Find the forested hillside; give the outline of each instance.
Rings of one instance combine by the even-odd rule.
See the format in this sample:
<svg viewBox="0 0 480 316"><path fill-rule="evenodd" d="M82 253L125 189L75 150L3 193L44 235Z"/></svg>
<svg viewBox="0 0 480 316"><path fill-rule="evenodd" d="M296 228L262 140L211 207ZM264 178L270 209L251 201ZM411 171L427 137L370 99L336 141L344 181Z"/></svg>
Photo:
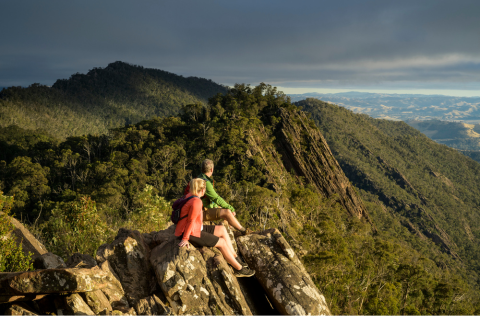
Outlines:
<svg viewBox="0 0 480 316"><path fill-rule="evenodd" d="M392 135L408 126L404 124L394 130L383 121L375 121L334 106L322 108L322 104L303 104L307 110L312 111L340 164L367 202L363 203L343 175L313 120L309 118L284 95L271 86L262 84L254 88L239 84L225 94L218 94L205 105L193 103L182 107L179 116L159 117L111 130L107 134L69 137L63 141L56 141L48 136L12 127L2 129L2 155L0 165L0 189L8 196L15 196L12 212L28 223L49 249L64 257L76 251L94 253L99 245L112 240L117 228L124 225L143 231L160 229L168 219L168 201L179 197L188 180L199 172L199 164L206 156L216 162L214 177L216 190L236 208L239 219L252 229L278 228L300 255L315 283L324 295L333 314L472 314L479 311L476 267L477 214L470 207L476 203L476 191L456 184L461 177L473 182L476 176L476 165L458 166L448 172L441 167L442 156L454 155L453 151L430 142L425 148L431 162L424 161L424 138L419 138L421 145L409 140L423 136L407 128L404 142L392 143ZM424 170L413 172L415 159L419 166L428 165L435 189L425 189L430 183L401 178L399 170L410 170L422 179ZM449 225L457 221L469 228L471 243L460 244L464 231L452 232ZM444 208L453 206L449 198L453 194L464 209L454 208L456 214L446 212ZM362 147L355 142L362 129L371 141ZM391 145L408 161L389 159ZM328 117L336 129L327 130L321 118ZM376 169L379 161L384 172L369 172ZM370 152L386 153L380 159ZM355 161L365 169L355 168ZM434 198L435 190L443 194Z"/></svg>
<svg viewBox="0 0 480 316"><path fill-rule="evenodd" d="M371 205L369 209L380 232L389 238L400 238L398 229L393 229L395 223L401 224L419 239L411 240L404 238L410 245L419 250L431 242L435 243L442 252L422 250L422 253L436 257L438 265L447 255L455 261L445 260L444 265L449 268L466 267L472 283L477 283L480 270L480 185L480 164L451 148L436 143L405 123L372 118L366 115L354 113L344 108L314 99L309 99L295 103L310 113L321 130L340 165L352 183L358 188L363 199Z"/></svg>
<svg viewBox="0 0 480 316"><path fill-rule="evenodd" d="M108 129L135 123L156 116L167 116L177 114L182 105L201 102L207 103L208 98L220 92L225 93L227 88L206 79L193 77L186 78L164 71L136 66L121 62L114 62L103 68L94 68L86 74L74 74L68 79L57 80L53 86L49 87L38 84L33 84L27 88L13 87L3 89L0 93L0 127L16 125L24 129L47 131L50 135L60 139L64 139L69 136L76 136L86 134L98 135L107 133Z"/></svg>

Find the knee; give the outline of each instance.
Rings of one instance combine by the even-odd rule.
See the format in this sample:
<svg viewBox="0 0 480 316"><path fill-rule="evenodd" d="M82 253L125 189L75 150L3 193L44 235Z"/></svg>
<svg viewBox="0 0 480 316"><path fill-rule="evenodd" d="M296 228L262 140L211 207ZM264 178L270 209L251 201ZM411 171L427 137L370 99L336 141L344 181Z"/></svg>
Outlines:
<svg viewBox="0 0 480 316"><path fill-rule="evenodd" d="M223 218L224 219L228 217L230 213L231 212L227 209L221 209L219 213L219 217Z"/></svg>
<svg viewBox="0 0 480 316"><path fill-rule="evenodd" d="M220 237L216 245L216 247L220 248L224 248L226 245L226 244L224 239Z"/></svg>

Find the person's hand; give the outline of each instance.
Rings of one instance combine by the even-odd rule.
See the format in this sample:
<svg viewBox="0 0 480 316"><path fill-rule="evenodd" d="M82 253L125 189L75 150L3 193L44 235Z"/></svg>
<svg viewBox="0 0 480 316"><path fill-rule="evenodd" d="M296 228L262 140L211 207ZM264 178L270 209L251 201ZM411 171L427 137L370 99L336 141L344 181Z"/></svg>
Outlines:
<svg viewBox="0 0 480 316"><path fill-rule="evenodd" d="M234 215L232 216L236 216L236 212L232 211L230 212Z"/></svg>
<svg viewBox="0 0 480 316"><path fill-rule="evenodd" d="M181 240L182 241L178 244L180 248L181 247L182 247L186 246L188 250L189 248L189 242L186 240Z"/></svg>

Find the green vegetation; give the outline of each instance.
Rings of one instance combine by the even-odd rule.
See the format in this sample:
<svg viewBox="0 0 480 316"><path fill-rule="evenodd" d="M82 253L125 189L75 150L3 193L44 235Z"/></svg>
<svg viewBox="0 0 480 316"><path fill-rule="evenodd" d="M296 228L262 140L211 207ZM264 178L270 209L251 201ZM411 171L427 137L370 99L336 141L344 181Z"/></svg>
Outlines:
<svg viewBox="0 0 480 316"><path fill-rule="evenodd" d="M7 272L26 271L33 270L33 263L31 259L32 255L31 253L25 254L23 250L22 244L17 244L15 239L10 235L14 228L9 215L9 212L13 202L13 197L5 196L0 190L0 272Z"/></svg>
<svg viewBox="0 0 480 316"><path fill-rule="evenodd" d="M153 194L153 187L146 185L145 189L137 194L136 199L138 207L126 218L117 218L115 212L109 209L103 209L103 212L99 212L94 201L89 196L84 196L75 201L58 203L51 211L49 219L32 229L43 238L46 248L60 256L66 261L70 255L77 252L89 254L95 257L98 247L105 243L112 242L116 234L121 227L148 232L164 229L169 219L170 205L164 199Z"/></svg>
<svg viewBox="0 0 480 316"><path fill-rule="evenodd" d="M309 99L295 103L311 114L325 137L334 155L350 180L359 190L362 197L367 203L370 214L379 232L378 237L385 241L399 241L404 246L414 248L426 258L451 275L463 279L465 284L478 292L480 249L480 215L478 211L480 191L478 184L480 173L480 165L451 148L436 143L403 122L396 122L371 118L365 115L356 114L344 108L313 99ZM436 311L429 310L433 313L448 313L448 311Z"/></svg>
<svg viewBox="0 0 480 316"><path fill-rule="evenodd" d="M442 225L455 221L470 224L473 238L478 238L475 213L466 208L475 203L477 197L464 187L456 186L460 178L476 177L475 163L467 159L469 175L461 166L449 173L439 167L443 158L438 156L459 155L455 151L433 143L406 125L394 125L354 114L338 107L322 104L300 104L311 112L327 138L335 155L364 198L379 233L374 234L370 225L350 216L332 196L329 200L299 177L286 170L276 150L276 134L281 126L278 112L280 108L293 112L300 111L284 94L265 84L256 87L237 85L225 94L218 94L205 105L195 102L181 107L178 116L152 118L98 135L71 136L60 142L41 132L26 131L18 127L3 128L8 135L1 139L0 187L9 195L15 194L14 212L31 222L38 217L35 231L50 250L64 257L76 251L93 254L100 243L111 241L119 227L127 227L146 232L162 229L168 220L169 201L179 197L191 177L199 173L199 163L207 157L215 161L216 190L235 207L240 220L254 230L277 227L299 253L307 252L303 259L316 284L324 294L333 314L471 314L477 312L475 259L477 254L474 242L459 244L462 233L447 232L456 243L455 251L462 258L463 263L447 252L447 248L430 240L423 231L435 226L415 205L420 205ZM433 198L435 190L450 188L447 179L455 184L455 195L464 202L465 209L458 213L462 218L452 219L446 209L452 205L446 197ZM406 169L427 178L428 182L412 182L416 192L395 171ZM429 192L432 180L423 170L415 169L422 161L437 173L438 181ZM364 133L371 142L361 147L357 133ZM369 151L382 153L381 157L394 167L389 168ZM404 220L412 223L421 233L412 232L405 227ZM433 202L446 201L434 210L430 208ZM328 129L322 118L338 128ZM389 151L392 146L397 150L394 160Z"/></svg>
<svg viewBox="0 0 480 316"><path fill-rule="evenodd" d="M163 71L136 66L121 62L110 63L106 68L94 68L86 74L74 74L67 80L57 80L53 86L49 87L38 84L33 84L27 88L11 87L0 91L0 127L15 125L29 130L46 129L49 134L59 139L64 139L69 136L77 136L87 134L107 134L108 129L135 123L154 116L162 116L175 115L183 105L200 102L207 102L208 98L220 92L226 92L226 87L216 84L210 80L194 77L187 78Z"/></svg>

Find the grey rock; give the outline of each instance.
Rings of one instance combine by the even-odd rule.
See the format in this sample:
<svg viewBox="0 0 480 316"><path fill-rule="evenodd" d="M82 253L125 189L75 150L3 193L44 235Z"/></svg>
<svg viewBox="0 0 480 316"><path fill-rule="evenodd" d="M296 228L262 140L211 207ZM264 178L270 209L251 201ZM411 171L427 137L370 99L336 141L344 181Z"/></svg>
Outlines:
<svg viewBox="0 0 480 316"><path fill-rule="evenodd" d="M0 273L0 295L9 296L15 296L29 294L66 293L70 293L91 291L104 288L108 285L107 274L97 267L90 269L53 269L37 270L32 272Z"/></svg>
<svg viewBox="0 0 480 316"><path fill-rule="evenodd" d="M91 309L93 311L95 315L107 315L112 311L112 307L108 299L105 295L101 290L98 290L94 291L82 293L81 294L82 298Z"/></svg>
<svg viewBox="0 0 480 316"><path fill-rule="evenodd" d="M104 244L98 249L96 257L97 262L101 263L108 261L112 269L118 277L130 306L134 306L139 299L149 296L154 290L156 286L154 274L149 261L150 255L150 249L139 232L125 229L120 229L118 234L114 241L110 244Z"/></svg>
<svg viewBox="0 0 480 316"><path fill-rule="evenodd" d="M233 309L229 306L218 295L208 276L205 260L200 252L194 248L178 247L178 240L173 239L170 241L166 242L152 250L151 262L155 272L158 283L162 291L165 295L174 314L203 314L207 315L218 314L230 315L235 313Z"/></svg>
<svg viewBox="0 0 480 316"><path fill-rule="evenodd" d="M79 294L75 293L69 295L64 297L64 302L66 309L67 313L70 315L94 315L94 313L84 300L82 298Z"/></svg>
<svg viewBox="0 0 480 316"><path fill-rule="evenodd" d="M62 258L50 252L48 252L36 257L34 260L33 265L35 269L50 269L61 268L65 268L67 267L65 263Z"/></svg>
<svg viewBox="0 0 480 316"><path fill-rule="evenodd" d="M237 238L237 243L244 258L251 268L256 271L256 277L263 287L272 303L280 313L287 315L311 314L314 315L331 315L324 297L318 290L305 269L303 265L285 239L277 229L271 229L260 233L243 236Z"/></svg>
<svg viewBox="0 0 480 316"><path fill-rule="evenodd" d="M224 304L228 306L233 310L235 314L246 315L253 315L246 301L236 277L233 275L232 270L218 249L204 247L199 250L206 262L207 274L212 284L215 289L216 293Z"/></svg>
<svg viewBox="0 0 480 316"><path fill-rule="evenodd" d="M161 301L159 297L154 294L138 301L135 307L137 315L172 315L172 310L168 307Z"/></svg>
<svg viewBox="0 0 480 316"><path fill-rule="evenodd" d="M25 305L13 304L9 307L8 307L4 314L5 315L38 315L38 312L34 311Z"/></svg>
<svg viewBox="0 0 480 316"><path fill-rule="evenodd" d="M108 261L106 261L100 264L100 268L107 274L107 278L108 284L102 291L104 293L113 309L114 310L118 310L123 312L127 312L130 308L129 304L122 286L118 277L111 267Z"/></svg>
<svg viewBox="0 0 480 316"><path fill-rule="evenodd" d="M87 254L74 253L67 261L66 265L70 268L91 268L98 265L94 258Z"/></svg>
<svg viewBox="0 0 480 316"><path fill-rule="evenodd" d="M17 244L22 244L23 251L26 255L30 252L33 254L32 259L34 259L48 252L45 246L28 231L19 221L12 217L11 217L11 222L14 226L14 229L10 235L16 240ZM0 211L0 215L5 213Z"/></svg>

